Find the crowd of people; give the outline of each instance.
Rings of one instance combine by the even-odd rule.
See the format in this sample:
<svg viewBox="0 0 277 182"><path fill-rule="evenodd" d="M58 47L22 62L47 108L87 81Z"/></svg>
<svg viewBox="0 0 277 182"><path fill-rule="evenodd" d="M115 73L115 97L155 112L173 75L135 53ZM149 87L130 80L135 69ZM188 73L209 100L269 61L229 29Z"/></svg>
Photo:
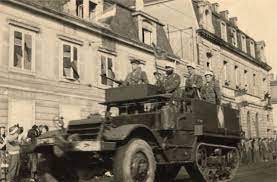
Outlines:
<svg viewBox="0 0 277 182"><path fill-rule="evenodd" d="M250 138L248 139L242 139L240 144L239 147L241 162L244 164L249 165L255 163L262 162L266 162L270 161L277 160L277 138Z"/></svg>
<svg viewBox="0 0 277 182"><path fill-rule="evenodd" d="M41 126L34 125L28 132L24 132L24 128L19 126L19 123L10 127L7 133L5 125L0 127L0 162L1 166L0 177L0 181L14 182L19 181L20 177L20 173L24 167L26 168L25 164L23 164L27 156L27 165L29 173L29 177L31 182L35 182L37 179L37 172L38 158L37 154L30 154L23 156L24 152L22 152L22 147L24 144L28 144L35 141L35 138L38 137L49 130L48 125L39 125Z"/></svg>

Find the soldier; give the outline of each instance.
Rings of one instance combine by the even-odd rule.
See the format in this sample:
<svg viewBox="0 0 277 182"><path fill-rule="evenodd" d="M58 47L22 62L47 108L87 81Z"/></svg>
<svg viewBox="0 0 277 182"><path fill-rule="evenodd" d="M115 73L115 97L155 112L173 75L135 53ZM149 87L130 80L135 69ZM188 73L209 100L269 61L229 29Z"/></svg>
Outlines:
<svg viewBox="0 0 277 182"><path fill-rule="evenodd" d="M156 76L157 80L157 85L162 88L162 90L166 93L173 93L179 88L181 80L179 75L176 73L174 73L174 68L170 66L165 66L166 75L162 77L159 73L155 72L154 75ZM159 74L159 78L158 76Z"/></svg>
<svg viewBox="0 0 277 182"><path fill-rule="evenodd" d="M193 64L188 64L187 67L189 75L186 81L185 86L185 97L188 98L192 98L190 99L196 98L200 99L200 91L203 85L203 81L201 76L196 74L195 71L195 65Z"/></svg>
<svg viewBox="0 0 277 182"><path fill-rule="evenodd" d="M204 100L211 103L220 105L221 103L221 94L220 87L218 81L215 80L214 77L213 73L211 71L207 71L205 74L206 82L202 88L201 90L201 94L203 99Z"/></svg>
<svg viewBox="0 0 277 182"><path fill-rule="evenodd" d="M132 72L128 74L123 84L123 85L127 86L130 85L147 84L148 84L148 80L147 75L144 71L141 70L140 64L143 64L137 59L133 59L129 62L131 62L132 68Z"/></svg>

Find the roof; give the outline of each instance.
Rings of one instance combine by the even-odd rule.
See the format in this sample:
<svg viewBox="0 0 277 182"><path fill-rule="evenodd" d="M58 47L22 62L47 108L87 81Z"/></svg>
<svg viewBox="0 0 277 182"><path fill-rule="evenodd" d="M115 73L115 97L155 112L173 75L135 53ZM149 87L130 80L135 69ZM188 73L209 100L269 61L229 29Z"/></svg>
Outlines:
<svg viewBox="0 0 277 182"><path fill-rule="evenodd" d="M110 17L99 22L93 22L84 20L77 17L73 17L69 14L67 18L69 18L72 20L90 27L99 28L103 33L107 33L116 36L123 37L131 42L144 47L147 49L152 49L152 46L147 45L143 43L139 40L138 27L132 14L136 11L127 7L136 1L134 0L103 0L112 4L116 4L116 12L115 16ZM13 0L10 2L15 1L35 7L42 9L46 11L65 18L67 14L63 12L63 6L70 0ZM166 34L161 25L157 24L157 47L167 52L171 58L179 58L174 55L170 45L169 41L166 36Z"/></svg>

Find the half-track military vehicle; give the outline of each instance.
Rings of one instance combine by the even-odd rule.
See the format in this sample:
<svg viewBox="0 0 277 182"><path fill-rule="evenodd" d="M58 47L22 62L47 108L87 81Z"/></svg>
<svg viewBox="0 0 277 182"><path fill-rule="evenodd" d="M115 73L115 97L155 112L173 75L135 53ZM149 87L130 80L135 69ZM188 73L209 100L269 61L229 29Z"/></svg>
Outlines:
<svg viewBox="0 0 277 182"><path fill-rule="evenodd" d="M98 114L92 114L86 119L74 120L69 122L68 126L57 135L47 134L38 138L33 151L42 153L48 163L49 173L61 181L71 181L75 179L88 180L101 175L108 171L113 175L114 181L121 182L144 182L163 181L168 182L173 181L183 165L194 181L231 181L239 165L239 155L237 147L241 137L241 131L239 121L239 112L228 106L219 106L199 100L189 100L189 109L178 109L170 94L161 94L156 86L146 84L125 87L111 88L106 90L105 100L102 104L106 106L105 116ZM65 180L67 176L69 180Z"/></svg>

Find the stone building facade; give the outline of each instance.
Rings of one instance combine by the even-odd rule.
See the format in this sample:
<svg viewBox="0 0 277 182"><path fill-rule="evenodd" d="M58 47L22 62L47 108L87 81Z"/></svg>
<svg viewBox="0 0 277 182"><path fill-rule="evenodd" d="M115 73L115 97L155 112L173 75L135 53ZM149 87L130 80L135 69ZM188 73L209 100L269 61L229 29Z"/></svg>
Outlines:
<svg viewBox="0 0 277 182"><path fill-rule="evenodd" d="M271 99L273 110L273 115L274 129L274 133L276 137L277 135L277 78L275 74L271 74L271 80L270 84L271 88Z"/></svg>
<svg viewBox="0 0 277 182"><path fill-rule="evenodd" d="M143 68L147 73L151 84L155 82L153 73L156 68L154 52L151 44L154 43L166 53L166 58L162 60L157 60L159 69L163 69L166 64L171 64L180 68L184 67L183 63L178 57L174 55L161 22L156 18L142 11L139 5L132 9L118 2L110 0L58 0L54 1L30 0L5 0L0 2L0 101L0 123L9 126L15 123L20 123L27 130L34 124L47 124L52 128L54 118L63 116L65 121L76 119L85 118L91 113L103 111L104 107L97 103L104 101L104 90L115 85L107 80L101 75L115 72L115 79L124 79L131 69L130 58L137 58L144 62Z"/></svg>
<svg viewBox="0 0 277 182"><path fill-rule="evenodd" d="M185 42L191 44L183 35L184 33L189 35L192 40L194 46L190 46L193 50L186 53L186 55L178 55L189 62L194 62L198 68L198 72L203 75L206 70L212 70L216 78L220 81L223 94L223 103L230 104L235 108L240 109L241 117L240 116L242 129L246 132L246 137L265 137L272 136L273 119L272 118L272 109L268 104L266 96L270 93L270 82L268 73L272 68L267 64L264 51L265 45L265 41L257 41L248 35L239 28L237 24L238 18L234 17L229 18L229 11L219 11L219 3L212 4L208 1L204 0L144 0L144 7L146 12L154 14L166 24L169 24L177 30L173 31L168 30L168 36L172 45L174 54L178 54L181 46L173 46L178 42ZM187 32L189 26L191 33ZM179 36L174 32L180 32Z"/></svg>

